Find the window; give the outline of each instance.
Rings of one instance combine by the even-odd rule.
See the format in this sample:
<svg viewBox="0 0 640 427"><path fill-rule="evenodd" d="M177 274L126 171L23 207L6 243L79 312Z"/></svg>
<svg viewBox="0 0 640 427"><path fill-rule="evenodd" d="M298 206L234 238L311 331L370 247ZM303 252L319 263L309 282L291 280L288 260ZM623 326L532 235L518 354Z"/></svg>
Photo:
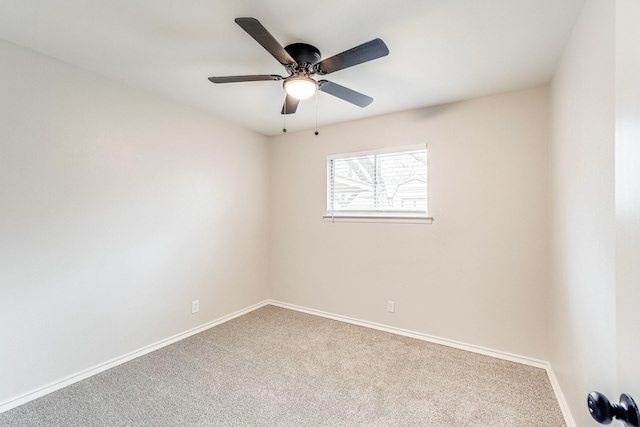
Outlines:
<svg viewBox="0 0 640 427"><path fill-rule="evenodd" d="M391 220L403 219L422 220L433 220L428 217L427 188L427 150L425 145L390 149L330 156L327 159L327 212L325 218L329 219L340 218L382 219Z"/></svg>

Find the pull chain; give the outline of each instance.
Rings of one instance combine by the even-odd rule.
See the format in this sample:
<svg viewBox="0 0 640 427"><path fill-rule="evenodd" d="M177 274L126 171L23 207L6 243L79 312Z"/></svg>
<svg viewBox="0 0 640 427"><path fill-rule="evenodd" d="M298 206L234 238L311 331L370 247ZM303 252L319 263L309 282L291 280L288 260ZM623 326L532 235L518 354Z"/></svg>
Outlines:
<svg viewBox="0 0 640 427"><path fill-rule="evenodd" d="M285 133L287 132L286 125L287 105L286 100L285 98L285 100L283 108L284 115L283 113L283 133Z"/></svg>

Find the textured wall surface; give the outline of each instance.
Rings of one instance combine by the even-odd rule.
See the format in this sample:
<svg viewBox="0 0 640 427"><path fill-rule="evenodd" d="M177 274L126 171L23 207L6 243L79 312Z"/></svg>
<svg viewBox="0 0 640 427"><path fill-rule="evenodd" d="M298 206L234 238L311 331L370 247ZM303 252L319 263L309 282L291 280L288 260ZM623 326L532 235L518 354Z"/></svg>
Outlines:
<svg viewBox="0 0 640 427"><path fill-rule="evenodd" d="M585 403L587 393L593 390L602 391L615 399L619 393L616 389L616 278L614 182L615 100L615 2L603 0L587 1L558 66L552 85L552 135L550 152L552 248L552 291L550 325L551 347L550 360L578 426L598 425L589 415Z"/></svg>
<svg viewBox="0 0 640 427"><path fill-rule="evenodd" d="M0 402L11 398L266 299L267 264L268 146L266 137L218 121L208 115L119 84L5 42L0 42L0 319ZM191 300L200 299L200 313L191 315Z"/></svg>
<svg viewBox="0 0 640 427"><path fill-rule="evenodd" d="M323 128L317 138L311 131L283 135L272 139L271 164L271 277L273 298L289 303L389 325L511 353L547 360L548 208L548 90L543 87L432 108L417 110ZM428 147L430 214L436 218L434 224L362 223L330 223L322 220L326 205L326 155L426 143ZM395 314L386 311L388 300L395 300Z"/></svg>

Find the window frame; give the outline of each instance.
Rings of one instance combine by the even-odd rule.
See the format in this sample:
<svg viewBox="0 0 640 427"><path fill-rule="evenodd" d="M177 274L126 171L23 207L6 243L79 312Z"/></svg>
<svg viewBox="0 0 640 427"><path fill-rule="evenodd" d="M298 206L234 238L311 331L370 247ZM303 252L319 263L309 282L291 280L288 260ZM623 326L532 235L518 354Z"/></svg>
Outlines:
<svg viewBox="0 0 640 427"><path fill-rule="evenodd" d="M324 222L381 222L404 223L425 223L429 224L433 223L434 218L429 215L429 181L428 177L429 173L428 161L429 157L428 150L428 144L414 144L414 145L391 147L344 153L326 155L326 175L325 179L326 183L325 188L326 192L325 203L325 214L323 217ZM426 172L427 176L426 189L427 193L426 202L426 211L424 215L393 215L383 212L377 213L373 210L371 213L364 211L359 211L356 213L348 213L332 211L329 209L331 193L332 174L331 161L338 159L344 159L352 157L361 157L373 155L382 155L392 153L399 153L416 150L427 150L427 157Z"/></svg>

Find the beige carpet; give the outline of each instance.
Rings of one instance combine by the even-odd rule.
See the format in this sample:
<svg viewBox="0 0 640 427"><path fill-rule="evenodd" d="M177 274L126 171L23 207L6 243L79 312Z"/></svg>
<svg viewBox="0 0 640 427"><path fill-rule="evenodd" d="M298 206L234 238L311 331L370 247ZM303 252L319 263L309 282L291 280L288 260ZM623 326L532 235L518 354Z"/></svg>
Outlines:
<svg viewBox="0 0 640 427"><path fill-rule="evenodd" d="M544 370L271 306L267 306L243 316L70 386L0 415L0 427L73 426L423 426L439 427L486 426L506 427L523 426L540 427L565 425L551 386Z"/></svg>

